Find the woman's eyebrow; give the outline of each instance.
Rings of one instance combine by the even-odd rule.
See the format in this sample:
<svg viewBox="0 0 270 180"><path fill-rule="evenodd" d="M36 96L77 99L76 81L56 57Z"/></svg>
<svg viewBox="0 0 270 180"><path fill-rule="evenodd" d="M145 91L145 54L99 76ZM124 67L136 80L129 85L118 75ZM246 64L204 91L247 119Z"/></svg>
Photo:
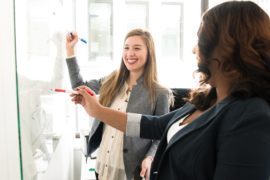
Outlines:
<svg viewBox="0 0 270 180"><path fill-rule="evenodd" d="M123 46L128 47L126 46L136 47L140 47L144 45L140 44L136 44L132 45L126 44Z"/></svg>

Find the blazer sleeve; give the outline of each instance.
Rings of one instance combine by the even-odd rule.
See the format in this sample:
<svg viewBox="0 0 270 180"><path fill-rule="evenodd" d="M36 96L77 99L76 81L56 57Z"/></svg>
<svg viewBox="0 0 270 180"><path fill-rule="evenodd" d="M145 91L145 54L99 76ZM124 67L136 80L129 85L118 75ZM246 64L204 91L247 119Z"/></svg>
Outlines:
<svg viewBox="0 0 270 180"><path fill-rule="evenodd" d="M127 119L126 132L125 132L127 136L135 137L139 137L143 138L150 139L160 140L163 135L168 124L172 119L173 117L180 109L176 110L168 113L161 116L143 115L135 113L127 113Z"/></svg>
<svg viewBox="0 0 270 180"><path fill-rule="evenodd" d="M84 85L85 85L91 88L94 92L98 94L101 84L102 79L95 80L84 81L80 73L80 69L76 58L76 57L66 59L66 61L70 78L70 81L73 89L74 89L79 86Z"/></svg>
<svg viewBox="0 0 270 180"><path fill-rule="evenodd" d="M140 137L143 138L159 140L161 139L161 137L166 134L164 134L168 124L169 124L170 120L172 120L174 115L176 114L177 110L160 116L156 116L144 115L141 117L140 130Z"/></svg>
<svg viewBox="0 0 270 180"><path fill-rule="evenodd" d="M245 113L239 118L235 119L234 116L230 116L230 119L226 119L230 124L230 129L222 133L218 144L217 151L217 164L215 173L214 180L228 180L226 179L235 180L241 179L246 180L268 180L270 176L270 113L268 108L268 111L255 113Z"/></svg>

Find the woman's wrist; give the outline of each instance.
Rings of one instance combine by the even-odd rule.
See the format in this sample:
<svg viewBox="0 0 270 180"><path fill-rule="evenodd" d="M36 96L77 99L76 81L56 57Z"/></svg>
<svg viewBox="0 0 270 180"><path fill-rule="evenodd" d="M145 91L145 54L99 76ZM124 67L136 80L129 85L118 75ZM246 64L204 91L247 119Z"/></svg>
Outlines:
<svg viewBox="0 0 270 180"><path fill-rule="evenodd" d="M70 57L75 56L75 52L73 48L69 48L71 49L67 49L66 54L67 52L67 57Z"/></svg>
<svg viewBox="0 0 270 180"><path fill-rule="evenodd" d="M67 56L66 58L67 60L72 59L73 59L77 56L74 55L72 56Z"/></svg>
<svg viewBox="0 0 270 180"><path fill-rule="evenodd" d="M146 156L145 160L146 159L150 159L149 160L153 161L153 157L151 156Z"/></svg>

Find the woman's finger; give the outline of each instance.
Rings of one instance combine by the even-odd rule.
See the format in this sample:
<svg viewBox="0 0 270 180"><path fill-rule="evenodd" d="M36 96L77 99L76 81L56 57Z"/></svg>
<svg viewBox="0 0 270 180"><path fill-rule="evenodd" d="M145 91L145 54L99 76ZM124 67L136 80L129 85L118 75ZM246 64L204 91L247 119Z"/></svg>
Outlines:
<svg viewBox="0 0 270 180"><path fill-rule="evenodd" d="M141 170L140 175L141 177L145 177L146 173L146 168L144 166Z"/></svg>
<svg viewBox="0 0 270 180"><path fill-rule="evenodd" d="M95 95L94 91L93 91L89 88L86 86L81 86L77 88L76 87L76 91L77 89L80 94L83 93L81 92L86 93L85 96L87 94L93 96Z"/></svg>

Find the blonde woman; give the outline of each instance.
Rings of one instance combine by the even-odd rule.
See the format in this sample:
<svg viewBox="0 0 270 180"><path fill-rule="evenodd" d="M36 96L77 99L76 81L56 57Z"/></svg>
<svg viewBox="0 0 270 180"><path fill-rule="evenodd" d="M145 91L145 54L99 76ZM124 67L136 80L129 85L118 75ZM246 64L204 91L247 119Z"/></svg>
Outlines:
<svg viewBox="0 0 270 180"><path fill-rule="evenodd" d="M78 41L78 37L76 33L68 34L66 38L67 62L71 83L73 88L83 85L90 87L95 93L99 94L99 102L103 105L122 112L132 112L153 115L160 115L168 113L171 96L169 89L165 88L158 83L157 74L155 49L153 39L149 32L141 29L133 29L126 35L123 47L122 61L119 69L116 70L106 77L97 80L83 81L77 61L74 52L74 47ZM141 139L137 137L128 137L122 132L95 119L89 136L88 149L88 154L92 153L99 147L96 163L96 171L97 179L102 180L122 180L141 179L142 176L148 179L149 170L159 142L147 139Z"/></svg>

